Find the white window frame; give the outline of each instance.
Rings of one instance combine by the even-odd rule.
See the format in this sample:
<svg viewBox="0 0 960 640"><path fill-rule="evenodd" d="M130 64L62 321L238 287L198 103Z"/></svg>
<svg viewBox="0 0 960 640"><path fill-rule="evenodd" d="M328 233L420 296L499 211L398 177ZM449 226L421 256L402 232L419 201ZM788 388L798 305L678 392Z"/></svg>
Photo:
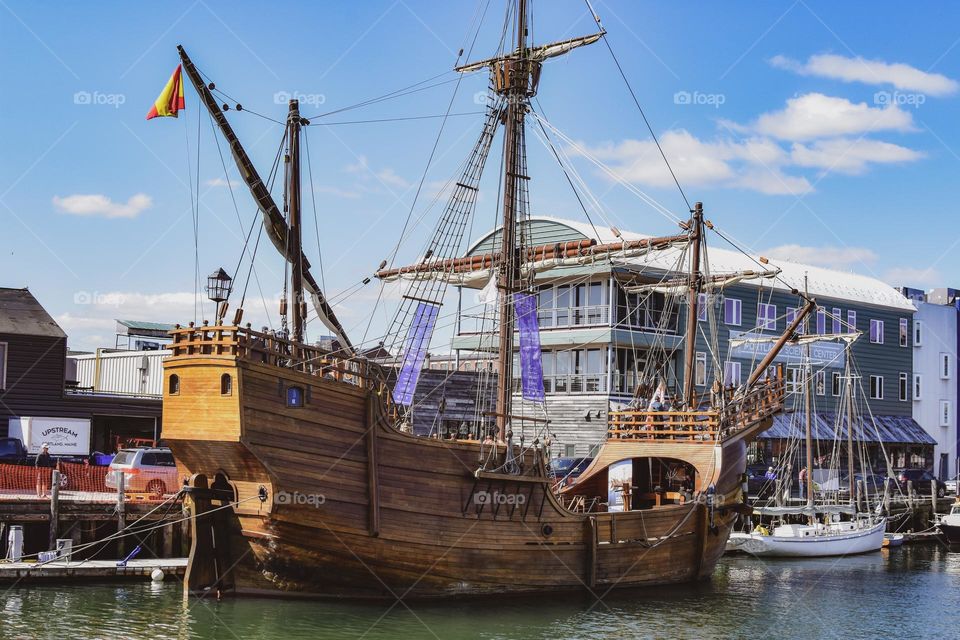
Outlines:
<svg viewBox="0 0 960 640"><path fill-rule="evenodd" d="M707 321L708 317L707 302L708 304L708 295L704 293L699 293L697 301L698 306L697 313L697 317L698 321L702 322Z"/></svg>
<svg viewBox="0 0 960 640"><path fill-rule="evenodd" d="M884 400L884 377L877 375L869 375L870 393L870 398L877 400ZM874 382L876 379L876 390L874 387Z"/></svg>
<svg viewBox="0 0 960 640"><path fill-rule="evenodd" d="M786 367L785 376L785 390L787 394L796 394L803 390L803 370L799 367Z"/></svg>
<svg viewBox="0 0 960 640"><path fill-rule="evenodd" d="M757 313L758 318L757 327L762 330L776 331L777 321L777 304L758 302ZM771 309L772 311L772 318L771 315Z"/></svg>
<svg viewBox="0 0 960 640"><path fill-rule="evenodd" d="M847 310L847 325L846 330L842 333L855 333L857 325L857 314L856 310L849 309L851 310Z"/></svg>
<svg viewBox="0 0 960 640"><path fill-rule="evenodd" d="M695 364L694 369L695 385L703 387L706 386L706 382L708 377L707 372L707 356L706 352L695 352ZM701 377L701 371L702 373L702 380Z"/></svg>
<svg viewBox="0 0 960 640"><path fill-rule="evenodd" d="M899 338L901 347L909 347L910 335L909 322L907 318L899 318Z"/></svg>
<svg viewBox="0 0 960 640"><path fill-rule="evenodd" d="M950 380L952 373L952 365L949 353L941 352L939 355L939 368L940 378L944 380Z"/></svg>
<svg viewBox="0 0 960 640"><path fill-rule="evenodd" d="M0 342L0 390L6 390L7 361L8 359L9 343L5 342Z"/></svg>
<svg viewBox="0 0 960 640"><path fill-rule="evenodd" d="M842 393L842 389L841 374L835 371L836 372L831 372L831 397L840 397Z"/></svg>
<svg viewBox="0 0 960 640"><path fill-rule="evenodd" d="M826 374L825 370L821 369L815 372L815 391L816 395L821 396L826 396Z"/></svg>
<svg viewBox="0 0 960 640"><path fill-rule="evenodd" d="M901 402L905 402L909 400L909 393L910 389L909 374L905 372L901 372L899 375L898 392L899 399Z"/></svg>
<svg viewBox="0 0 960 640"><path fill-rule="evenodd" d="M739 386L741 383L742 368L740 361L724 361L724 378L723 382L726 387L730 385Z"/></svg>
<svg viewBox="0 0 960 640"><path fill-rule="evenodd" d="M843 316L841 308L832 308L832 333L836 334L840 334L845 333L843 323Z"/></svg>
<svg viewBox="0 0 960 640"><path fill-rule="evenodd" d="M952 408L950 400L940 400L939 423L939 427L949 427L952 415Z"/></svg>
<svg viewBox="0 0 960 640"><path fill-rule="evenodd" d="M870 319L870 333L869 335L870 343L880 345L884 344L884 336L885 328L883 320L875 319ZM875 325L878 329L876 336L879 340L874 340L875 334L874 327Z"/></svg>
<svg viewBox="0 0 960 640"><path fill-rule="evenodd" d="M914 346L922 346L922 321L915 319L914 324L913 330Z"/></svg>
<svg viewBox="0 0 960 640"><path fill-rule="evenodd" d="M915 373L913 377L913 400L917 401L922 398L922 374Z"/></svg>
<svg viewBox="0 0 960 640"><path fill-rule="evenodd" d="M742 322L742 299L727 297L724 300L724 324L732 326L741 326ZM732 303L732 307L731 312L735 321L727 318L727 312L726 304L728 301Z"/></svg>

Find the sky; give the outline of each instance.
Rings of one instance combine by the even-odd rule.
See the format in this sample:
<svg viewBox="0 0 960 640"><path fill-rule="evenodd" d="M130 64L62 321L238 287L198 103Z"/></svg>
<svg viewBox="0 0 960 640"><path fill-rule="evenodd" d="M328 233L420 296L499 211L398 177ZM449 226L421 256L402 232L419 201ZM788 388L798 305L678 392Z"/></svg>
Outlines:
<svg viewBox="0 0 960 640"><path fill-rule="evenodd" d="M361 284L393 252L405 226L409 230L395 256L398 265L419 256L442 209L442 186L452 179L480 133L486 78L482 73L457 78L455 63L488 57L497 50L506 0L319 2L44 3L0 0L0 51L4 98L0 103L0 287L28 287L70 336L71 349L113 346L115 318L184 323L212 315L210 303L197 308L196 278L223 266L246 291L247 318L256 325L274 324L285 270L264 238L250 279L240 257L256 209L191 86L180 118L144 119L178 61L176 45L181 44L232 105L228 117L260 173L267 175L279 148L288 99L295 96L311 123L306 129L309 164L304 168L305 248L352 339L375 336L392 313L391 296L377 306L378 284ZM701 2L593 0L615 58L602 41L546 63L534 108L596 200L592 221L648 234L672 234L687 209L616 66L624 72L689 201L702 201L708 218L746 249L763 255L863 273L897 286L960 286L954 190L960 157L960 6L955 3ZM532 133L528 138L532 214L586 220L551 151ZM533 1L532 38L539 44L592 33L597 28L584 1ZM489 162L470 235L475 239L495 225L497 200L496 161ZM395 98L345 110L361 102L412 86Z"/></svg>

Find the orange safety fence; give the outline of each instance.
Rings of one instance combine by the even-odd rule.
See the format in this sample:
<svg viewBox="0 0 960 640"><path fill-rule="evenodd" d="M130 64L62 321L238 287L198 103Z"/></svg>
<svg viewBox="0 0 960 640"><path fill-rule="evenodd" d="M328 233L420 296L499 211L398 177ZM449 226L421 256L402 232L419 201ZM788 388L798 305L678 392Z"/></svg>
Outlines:
<svg viewBox="0 0 960 640"><path fill-rule="evenodd" d="M59 461L56 467L61 473L59 487L62 497L68 500L71 496L67 492L100 493L117 493L117 475L107 466L81 464ZM25 465L0 464L0 494L37 495L38 489L49 496L53 468L41 468ZM166 469L155 469L138 474L138 470L125 474L124 489L126 493L146 493L151 498L159 499L178 490L179 485L176 468Z"/></svg>

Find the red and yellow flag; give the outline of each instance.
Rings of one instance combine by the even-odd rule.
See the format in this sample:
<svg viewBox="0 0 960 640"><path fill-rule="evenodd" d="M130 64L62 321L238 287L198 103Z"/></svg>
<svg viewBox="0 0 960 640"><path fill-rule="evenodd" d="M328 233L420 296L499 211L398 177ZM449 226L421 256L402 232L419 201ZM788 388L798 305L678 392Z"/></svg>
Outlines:
<svg viewBox="0 0 960 640"><path fill-rule="evenodd" d="M181 75L181 65L178 65L161 93L146 117L147 120L157 117L178 117L178 111L185 108L184 93Z"/></svg>

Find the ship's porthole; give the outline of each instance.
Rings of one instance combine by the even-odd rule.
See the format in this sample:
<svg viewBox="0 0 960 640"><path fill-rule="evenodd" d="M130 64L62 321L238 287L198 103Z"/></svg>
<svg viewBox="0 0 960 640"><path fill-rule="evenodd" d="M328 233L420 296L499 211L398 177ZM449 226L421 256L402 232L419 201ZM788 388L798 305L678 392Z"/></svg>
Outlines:
<svg viewBox="0 0 960 640"><path fill-rule="evenodd" d="M302 387L292 386L287 388L286 398L287 400L287 406L292 407L302 407L304 402L304 391Z"/></svg>
<svg viewBox="0 0 960 640"><path fill-rule="evenodd" d="M169 376L168 387L168 391L169 395L178 395L180 391L180 380L178 374L173 374Z"/></svg>
<svg viewBox="0 0 960 640"><path fill-rule="evenodd" d="M542 527L541 531L542 533L545 537L549 537L553 533L553 529L552 525L548 524L544 524Z"/></svg>
<svg viewBox="0 0 960 640"><path fill-rule="evenodd" d="M220 391L221 395L228 396L232 394L232 378L229 373L225 373L221 375L220 384Z"/></svg>

